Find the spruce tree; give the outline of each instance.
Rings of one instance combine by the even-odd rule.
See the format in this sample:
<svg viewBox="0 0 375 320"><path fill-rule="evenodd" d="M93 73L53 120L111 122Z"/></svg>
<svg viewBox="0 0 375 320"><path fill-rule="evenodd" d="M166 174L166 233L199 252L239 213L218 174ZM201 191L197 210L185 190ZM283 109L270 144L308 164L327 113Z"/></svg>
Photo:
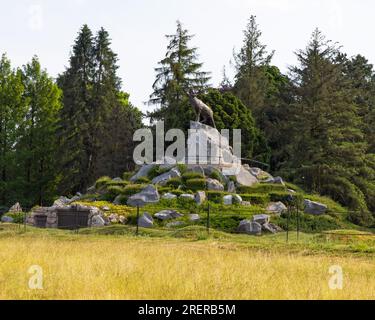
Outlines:
<svg viewBox="0 0 375 320"><path fill-rule="evenodd" d="M87 173L91 171L93 160L92 153L94 144L92 140L90 125L90 121L92 108L93 80L95 71L94 46L94 40L92 32L87 25L84 25L80 31L74 45L68 69L58 78L58 83L63 92L63 107L61 111L61 118L59 134L60 144L60 153L62 158L61 167L61 177L60 192L64 194L71 192L83 191L91 181Z"/></svg>
<svg viewBox="0 0 375 320"><path fill-rule="evenodd" d="M309 190L328 195L356 211L351 218L356 223L369 224L371 220L363 192L357 187L353 178L359 175L365 159L367 146L361 127L361 119L358 113L358 107L353 101L353 91L352 84L345 75L345 59L337 46L326 40L319 30L315 30L310 43L305 50L300 50L297 54L300 65L291 69L295 88L296 101L293 107L294 111L291 115L290 130L293 135L293 142L290 152L291 156L289 164L295 177Z"/></svg>
<svg viewBox="0 0 375 320"><path fill-rule="evenodd" d="M245 105L252 109L254 115L258 122L263 121L263 116L264 108L266 104L269 91L269 79L267 75L267 68L270 64L273 56L273 52L269 53L267 52L267 48L261 41L262 32L260 31L259 26L256 22L256 17L252 15L250 18L244 33L243 45L238 53L234 52L234 57L236 72L234 90L235 94L240 98Z"/></svg>
<svg viewBox="0 0 375 320"><path fill-rule="evenodd" d="M187 92L191 90L197 93L201 93L207 88L210 78L208 73L201 70L203 64L197 61L198 59L197 48L189 46L193 36L184 28L178 20L176 34L165 36L170 40L165 58L159 62L159 66L155 70L157 75L153 87L154 91L151 96L150 103L159 106L156 110L148 114L152 122L160 120L165 120L166 129L175 128L187 129L189 126L189 120L194 118L194 113L188 102Z"/></svg>
<svg viewBox="0 0 375 320"><path fill-rule="evenodd" d="M68 69L60 77L58 82L64 93L63 108L61 113L60 134L60 144L63 157L61 169L62 182L59 187L62 194L82 192L98 178L105 175L120 176L124 168L132 168L132 146L129 142L128 137L132 138L135 130L141 126L141 119L139 111L130 104L128 100L121 91L121 81L117 74L117 56L111 49L111 42L108 32L102 27L95 37L86 24L81 30L76 40Z"/></svg>

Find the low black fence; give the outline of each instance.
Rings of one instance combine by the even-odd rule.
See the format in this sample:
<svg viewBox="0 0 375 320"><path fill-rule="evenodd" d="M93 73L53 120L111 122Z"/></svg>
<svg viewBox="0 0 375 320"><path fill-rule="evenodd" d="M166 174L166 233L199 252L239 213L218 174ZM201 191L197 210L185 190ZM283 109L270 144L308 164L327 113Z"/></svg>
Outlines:
<svg viewBox="0 0 375 320"><path fill-rule="evenodd" d="M136 215L129 219L127 223L128 231L136 236L146 234L149 230L172 233L177 236L192 235L198 230L188 227L195 226L199 226L199 232L204 233L208 236L217 231L232 234L245 234L237 229L242 220L251 220L254 215L261 215L265 212L246 212L243 206L239 205L232 206L218 205L213 205L209 202L187 213L186 212L180 217L169 219L163 221L155 215L161 212L156 208L152 209L147 207L144 208L138 207L136 211ZM280 216L273 215L273 222L282 228L277 232L284 234L286 242L300 240L302 233L310 233L315 235L324 241L340 241L362 237L370 238L375 240L375 234L369 232L361 231L340 233L340 231L323 231L326 230L335 230L335 228L323 228L323 230L319 230L319 226L308 226L312 229L307 230L303 218L305 216L304 211L294 206L288 206L286 211ZM56 225L58 229L68 230L78 234L80 229L84 229L88 227L87 222L87 213L83 218L76 212L68 212L63 216L65 223ZM28 232L27 215L26 211L11 215L17 220L13 224L15 235ZM150 229L145 226L139 223L145 212L151 219ZM39 224L34 222L34 227L44 228L48 227L45 220ZM167 211L179 213L181 208L175 207L168 207ZM329 212L330 215L343 214L339 212ZM268 232L263 230L263 233Z"/></svg>

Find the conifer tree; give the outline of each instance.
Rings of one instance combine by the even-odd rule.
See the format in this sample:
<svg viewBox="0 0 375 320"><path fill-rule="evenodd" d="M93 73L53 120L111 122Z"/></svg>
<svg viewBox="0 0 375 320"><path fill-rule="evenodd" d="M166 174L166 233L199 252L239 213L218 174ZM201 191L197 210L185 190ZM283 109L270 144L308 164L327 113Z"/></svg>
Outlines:
<svg viewBox="0 0 375 320"><path fill-rule="evenodd" d="M90 133L90 122L92 107L93 81L95 68L94 51L94 41L92 32L87 25L84 25L81 30L75 42L70 60L69 66L65 72L59 77L58 83L63 92L63 107L61 111L61 119L59 132L61 161L61 177L60 192L64 194L71 192L73 193L84 190L90 183L88 173L92 165L92 158L93 142Z"/></svg>
<svg viewBox="0 0 375 320"><path fill-rule="evenodd" d="M297 99L293 107L294 111L291 116L290 129L295 131L289 164L295 177L299 177L300 182L309 190L328 195L356 211L352 218L356 223L369 224L371 220L363 192L355 185L353 177L358 176L366 158L366 150L367 146L361 128L361 119L359 115L357 106L353 101L353 92L351 83L344 73L345 60L338 47L326 39L319 30L314 30L311 41L305 50L300 50L297 54L300 65L291 69L295 86L295 94Z"/></svg>
<svg viewBox="0 0 375 320"><path fill-rule="evenodd" d="M197 61L198 59L197 48L189 46L193 36L184 28L178 20L176 34L165 36L170 40L165 58L159 62L159 66L155 70L157 74L153 87L154 91L151 96L150 103L159 106L156 110L148 114L152 121L164 120L166 129L175 128L187 129L189 124L189 120L194 118L193 111L189 104L187 96L187 91L192 90L196 93L201 93L207 88L210 78L208 73L201 70L203 64Z"/></svg>
<svg viewBox="0 0 375 320"><path fill-rule="evenodd" d="M243 45L238 53L234 52L234 57L236 72L234 90L235 94L240 98L245 105L252 109L255 117L259 123L263 118L262 114L264 111L263 109L266 104L269 91L269 79L267 76L267 67L270 65L274 52L268 53L266 45L262 44L261 41L262 32L260 31L259 26L256 22L256 17L252 15L250 18L244 33Z"/></svg>

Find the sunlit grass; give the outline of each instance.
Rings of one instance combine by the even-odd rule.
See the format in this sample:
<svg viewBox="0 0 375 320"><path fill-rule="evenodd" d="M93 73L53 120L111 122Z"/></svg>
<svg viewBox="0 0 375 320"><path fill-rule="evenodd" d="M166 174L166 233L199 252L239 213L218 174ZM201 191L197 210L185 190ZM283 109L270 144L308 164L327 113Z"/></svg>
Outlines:
<svg viewBox="0 0 375 320"><path fill-rule="evenodd" d="M25 234L0 233L0 299L375 299L374 259L372 254L356 256L348 251L344 256L333 250L331 255L325 251L317 252L304 245L304 241L313 240L311 236L301 239L302 243L286 245L284 235L260 238L240 236L214 237L199 241L193 238L154 237L111 236L85 235L56 231L34 230ZM27 271L31 265L38 265L44 269L44 290L29 290L28 285L30 275ZM328 285L330 276L328 268L333 265L340 265L344 272L344 290L331 290ZM346 244L335 243L344 249ZM291 241L295 241L295 235L291 234Z"/></svg>

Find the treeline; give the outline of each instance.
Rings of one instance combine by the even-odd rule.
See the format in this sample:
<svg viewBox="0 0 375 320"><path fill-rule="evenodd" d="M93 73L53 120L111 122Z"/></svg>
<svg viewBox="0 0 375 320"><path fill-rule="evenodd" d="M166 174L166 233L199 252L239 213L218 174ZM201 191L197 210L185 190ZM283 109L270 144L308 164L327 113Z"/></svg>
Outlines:
<svg viewBox="0 0 375 320"><path fill-rule="evenodd" d="M178 21L176 33L167 36L169 43L166 54L155 69L156 77L150 101L157 108L147 114L152 124L159 120L165 120L166 129L175 128L188 129L190 120L196 117L189 103L187 94L191 89L213 108L218 129L242 129L242 153L244 157L269 163L273 173L278 174L298 184L308 191L330 196L352 210L350 219L358 224L373 225L375 212L375 76L373 67L364 56L349 57L335 44L325 38L319 30L315 30L306 47L296 52L298 63L285 74L272 64L273 54L261 41L262 34L253 15L244 32L243 47L234 53L233 62L236 71L234 79L229 79L224 69L222 82L218 88L212 87L210 73L203 70L203 65L199 60L198 49L190 46L192 35ZM5 55L0 62L0 204L9 205L17 201L29 206L49 203L56 195L83 192L100 176L120 176L124 171L133 169L132 153L134 146L132 139L134 131L142 126L142 113L129 102L129 95L121 91L121 81L117 74L117 56L111 49L109 34L102 28L95 36L87 26L83 26L74 44L68 67L55 81L42 69L36 57L22 69L13 69Z"/></svg>
<svg viewBox="0 0 375 320"><path fill-rule="evenodd" d="M102 28L95 36L86 24L80 31L73 48L68 68L55 81L43 70L36 56L30 63L19 69L12 68L10 61L3 54L0 64L0 205L8 206L20 201L26 207L37 205L49 205L58 194L68 195L83 192L101 175L121 176L124 171L134 168L132 156L134 146L132 137L135 130L142 127L142 113L129 102L129 95L121 90L121 81L117 75L117 57L110 47L111 43L108 33Z"/></svg>
<svg viewBox="0 0 375 320"><path fill-rule="evenodd" d="M231 81L225 74L219 89L211 89L209 73L202 71L202 65L198 60L197 48L188 46L192 36L178 22L176 34L167 36L170 40L166 56L159 64L151 102L157 104L156 111L149 113L151 120L165 120L168 128L177 127L188 128L189 120L194 118L185 93L190 89L194 90L214 109L217 128L239 128L243 130L243 156L269 163L274 173L298 184L308 191L327 195L351 209L350 219L357 224L370 225L374 223L375 203L375 76L373 67L364 56L349 57L335 44L325 38L319 30L315 30L306 48L297 52L298 64L291 67L286 75L271 63L275 52L269 52L261 40L261 33L255 17L251 16L244 32L243 47L234 54L235 78Z"/></svg>

